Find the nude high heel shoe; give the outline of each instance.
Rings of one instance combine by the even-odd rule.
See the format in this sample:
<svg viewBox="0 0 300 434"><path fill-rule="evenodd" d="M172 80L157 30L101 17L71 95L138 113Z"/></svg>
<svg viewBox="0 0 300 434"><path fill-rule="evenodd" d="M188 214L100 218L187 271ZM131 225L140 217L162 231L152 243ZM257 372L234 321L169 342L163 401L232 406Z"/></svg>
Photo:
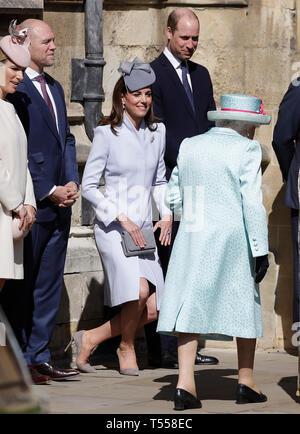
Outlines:
<svg viewBox="0 0 300 434"><path fill-rule="evenodd" d="M82 372L87 373L94 373L98 371L92 366L88 363L82 365L78 363L78 357L81 350L82 344L82 339L84 331L85 330L82 330L75 332L65 350L65 353L73 342L75 343L76 351L76 365L78 369ZM90 353L92 354L95 349Z"/></svg>
<svg viewBox="0 0 300 434"><path fill-rule="evenodd" d="M122 369L120 366L119 372L123 375L135 376L139 376L139 369L137 368L130 368ZM121 351L119 347L116 351L119 361L119 366L120 364L120 355L119 355Z"/></svg>

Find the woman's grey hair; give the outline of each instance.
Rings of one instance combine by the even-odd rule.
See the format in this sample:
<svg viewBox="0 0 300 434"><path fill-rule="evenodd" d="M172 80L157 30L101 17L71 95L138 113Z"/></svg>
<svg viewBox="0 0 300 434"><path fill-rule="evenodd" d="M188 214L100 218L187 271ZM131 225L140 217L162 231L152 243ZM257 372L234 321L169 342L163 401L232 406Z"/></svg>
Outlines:
<svg viewBox="0 0 300 434"><path fill-rule="evenodd" d="M260 126L259 124L255 124L250 122L241 121L233 120L217 120L215 123L216 127L230 128L238 132L239 134L243 135L247 135L248 131L252 129L254 127L256 128Z"/></svg>

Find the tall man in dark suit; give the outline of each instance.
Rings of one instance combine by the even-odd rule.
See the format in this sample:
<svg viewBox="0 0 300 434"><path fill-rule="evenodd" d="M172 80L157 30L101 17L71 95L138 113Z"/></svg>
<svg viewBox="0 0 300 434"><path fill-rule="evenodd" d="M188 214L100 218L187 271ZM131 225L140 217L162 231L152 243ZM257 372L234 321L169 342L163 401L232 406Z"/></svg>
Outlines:
<svg viewBox="0 0 300 434"><path fill-rule="evenodd" d="M77 188L79 180L74 136L70 133L67 117L63 90L60 84L49 75L44 72L44 68L54 64L54 53L56 48L52 30L44 21L30 19L25 21L18 27L22 29L27 28L30 41L31 64L25 71L24 79L18 87L17 92L9 99L14 105L22 122L28 138L28 163L33 182L37 205L36 221L30 234L25 240L24 251L24 280L19 292L15 282L10 283L11 288L7 288L7 299L10 294L24 297L22 309L27 309L26 325L17 323L17 318L11 319L12 327L18 329L24 327L23 333L19 338L26 362L30 368L34 383L40 384L48 379L59 380L77 375L79 371L58 369L52 363L48 347L55 325L60 301L64 268L71 218L71 207L78 197ZM21 300L15 299L15 304ZM8 307L8 318L10 313Z"/></svg>
<svg viewBox="0 0 300 434"><path fill-rule="evenodd" d="M292 82L283 98L279 108L278 119L274 130L273 139L273 145L280 167L282 173L283 179L286 184L285 205L291 208L291 217L292 239L294 264L293 262L294 282L293 311L293 322L299 322L299 277L298 273L299 267L298 240L298 219L299 215L298 182L298 178L300 166L300 83L299 78Z"/></svg>
<svg viewBox="0 0 300 434"><path fill-rule="evenodd" d="M162 54L150 64L156 73L156 81L152 86L155 115L162 120L166 127L166 143L165 160L168 180L176 164L179 148L183 139L203 133L210 129L213 125L207 118L207 112L216 108L213 96L212 84L208 70L203 66L189 60L197 48L199 37L199 21L196 15L189 8L177 8L168 17L166 34L168 42ZM176 366L176 360L173 355L177 349L177 342L176 338L161 336L162 348L162 365ZM173 225L171 246L166 247L158 245L158 251L164 272L166 272L173 243L179 224L176 220ZM213 357L203 356L198 352L195 364L217 364L218 360ZM145 328L147 341L151 340L149 335L156 323L152 323ZM155 357L150 356L149 363L156 365Z"/></svg>

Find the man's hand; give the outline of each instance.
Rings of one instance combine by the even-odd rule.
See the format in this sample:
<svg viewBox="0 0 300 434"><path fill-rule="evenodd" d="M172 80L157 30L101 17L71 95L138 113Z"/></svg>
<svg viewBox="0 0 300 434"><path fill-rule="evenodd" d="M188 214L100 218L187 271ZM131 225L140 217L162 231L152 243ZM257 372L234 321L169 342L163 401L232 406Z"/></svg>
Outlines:
<svg viewBox="0 0 300 434"><path fill-rule="evenodd" d="M72 182L73 183L69 183L64 186L57 186L55 190L49 197L50 200L58 206L63 207L65 207L72 206L75 202L79 195L77 192L77 186L76 184Z"/></svg>

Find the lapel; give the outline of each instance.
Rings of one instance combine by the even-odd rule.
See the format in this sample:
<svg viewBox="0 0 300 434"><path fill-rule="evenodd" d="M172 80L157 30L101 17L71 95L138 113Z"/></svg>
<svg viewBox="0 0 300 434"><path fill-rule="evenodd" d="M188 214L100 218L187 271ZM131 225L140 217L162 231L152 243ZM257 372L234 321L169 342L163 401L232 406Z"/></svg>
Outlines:
<svg viewBox="0 0 300 434"><path fill-rule="evenodd" d="M25 72L24 76L23 83L26 88L27 92L31 99L33 104L39 108L40 112L48 126L51 131L58 140L61 141L56 126L49 110L43 98L38 91L30 79ZM58 108L57 106L57 113L58 119L60 118ZM55 101L56 106L57 105L57 101L54 97Z"/></svg>
<svg viewBox="0 0 300 434"><path fill-rule="evenodd" d="M57 85L55 81L52 77L47 74L45 74L46 80L55 102L57 114L57 119L59 131L60 141L62 147L64 148L65 140L64 131L65 133L65 121L64 102L60 93L59 92ZM57 133L58 133L56 128L55 128Z"/></svg>
<svg viewBox="0 0 300 434"><path fill-rule="evenodd" d="M179 98L183 100L185 104L185 106L191 117L192 116L196 120L195 113L192 108L182 83L177 73L172 65L164 54L162 53L160 57L160 62L162 66L167 72L168 77L170 77L170 78L177 89L179 93ZM193 93L194 91L194 84L193 86Z"/></svg>

